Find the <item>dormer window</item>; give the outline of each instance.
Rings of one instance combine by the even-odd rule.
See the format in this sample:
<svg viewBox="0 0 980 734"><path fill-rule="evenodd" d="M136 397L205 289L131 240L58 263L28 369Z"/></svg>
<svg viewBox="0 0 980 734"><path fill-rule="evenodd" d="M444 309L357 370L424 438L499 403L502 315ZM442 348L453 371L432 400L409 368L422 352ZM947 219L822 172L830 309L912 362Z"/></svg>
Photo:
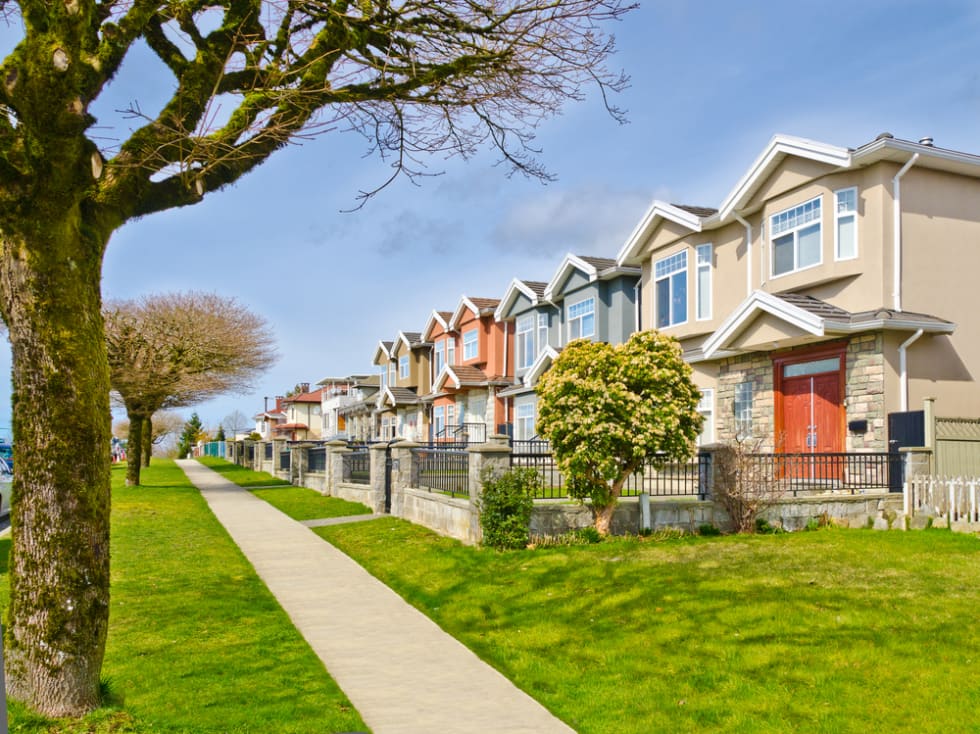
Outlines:
<svg viewBox="0 0 980 734"><path fill-rule="evenodd" d="M408 355L404 355L399 358L399 375L400 379L407 379L409 376L409 359Z"/></svg>
<svg viewBox="0 0 980 734"><path fill-rule="evenodd" d="M818 197L798 206L773 215L770 219L771 253L772 259L772 276L778 276L821 264L822 259L821 218L821 199Z"/></svg>
<svg viewBox="0 0 980 734"><path fill-rule="evenodd" d="M529 367L533 364L535 358L534 339L534 314L526 314L519 317L516 322L515 340L516 346L517 365L518 369L525 369Z"/></svg>

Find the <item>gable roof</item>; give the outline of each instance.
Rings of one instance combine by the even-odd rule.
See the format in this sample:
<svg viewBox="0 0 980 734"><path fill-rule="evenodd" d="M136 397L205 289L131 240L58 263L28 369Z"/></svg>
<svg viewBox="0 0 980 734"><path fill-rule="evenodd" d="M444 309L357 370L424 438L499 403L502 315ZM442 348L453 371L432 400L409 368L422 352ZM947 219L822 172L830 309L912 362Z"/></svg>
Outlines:
<svg viewBox="0 0 980 734"><path fill-rule="evenodd" d="M392 357L392 352L393 342L389 341L380 341L374 355L373 363L380 365L384 361L390 361Z"/></svg>
<svg viewBox="0 0 980 734"><path fill-rule="evenodd" d="M468 310L478 317L491 314L499 304L499 299L481 298L473 298L465 296L462 296L459 304L453 314L449 324L450 329L454 330L458 328L459 323L464 313Z"/></svg>
<svg viewBox="0 0 980 734"><path fill-rule="evenodd" d="M382 404L387 403L394 407L405 405L413 405L419 403L419 398L415 391L410 388L386 386L382 394L381 399Z"/></svg>
<svg viewBox="0 0 980 734"><path fill-rule="evenodd" d="M582 272L590 282L608 279L621 274L640 275L641 268L628 265L620 265L615 259L566 254L555 274L549 282L544 292L544 298L550 301L554 300L556 292L559 291L574 270Z"/></svg>
<svg viewBox="0 0 980 734"><path fill-rule="evenodd" d="M506 314L520 295L524 295L533 305L537 305L543 298L548 283L536 281L527 281L513 278L494 313L495 321L502 321L506 319Z"/></svg>
<svg viewBox="0 0 980 734"><path fill-rule="evenodd" d="M642 249L649 237L661 222L670 221L696 232L727 224L748 207L759 189L787 158L793 157L823 163L835 169L850 169L867 166L886 160L902 165L918 155L915 165L980 178L980 156L936 147L930 142L916 142L894 138L890 133L883 133L855 150L798 137L780 134L775 134L717 209L671 204L655 200L622 247L616 261L625 266L640 262Z"/></svg>
<svg viewBox="0 0 980 734"><path fill-rule="evenodd" d="M558 356L561 350L548 345L539 354L530 368L523 377L523 384L528 387L533 387L544 373L548 370L553 362Z"/></svg>
<svg viewBox="0 0 980 734"><path fill-rule="evenodd" d="M920 329L934 333L952 333L957 326L953 323L930 315L897 311L885 308L861 312L852 313L809 295L787 293L778 295L756 290L742 302L704 343L702 349L704 358L709 359L719 356L722 351L730 347L737 337L761 314L767 313L802 332L818 337L882 329L902 331L912 331Z"/></svg>
<svg viewBox="0 0 980 734"><path fill-rule="evenodd" d="M317 390L300 393L283 399L282 402L283 405L295 403L321 403L324 388L318 388Z"/></svg>
<svg viewBox="0 0 980 734"><path fill-rule="evenodd" d="M429 318L421 335L421 338L426 341L430 340L432 331L436 325L441 326L444 331L450 331L449 324L454 312L446 311L433 310Z"/></svg>

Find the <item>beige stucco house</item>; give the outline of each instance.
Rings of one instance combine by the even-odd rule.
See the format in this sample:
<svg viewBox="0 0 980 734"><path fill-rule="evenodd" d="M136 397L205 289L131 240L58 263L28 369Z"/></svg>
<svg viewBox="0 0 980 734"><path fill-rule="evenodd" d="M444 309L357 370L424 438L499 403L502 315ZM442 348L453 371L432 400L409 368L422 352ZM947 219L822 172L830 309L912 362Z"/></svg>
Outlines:
<svg viewBox="0 0 980 734"><path fill-rule="evenodd" d="M925 397L935 397L937 414L980 416L980 316L977 312L980 265L980 156L944 149L927 138L914 143L885 134L856 149L776 135L716 209L654 202L620 251L619 264L642 266L640 328L657 328L679 339L704 395L701 406L707 419L703 441L724 441L737 434L761 439L766 447L790 453L888 450L888 415L921 408Z"/></svg>

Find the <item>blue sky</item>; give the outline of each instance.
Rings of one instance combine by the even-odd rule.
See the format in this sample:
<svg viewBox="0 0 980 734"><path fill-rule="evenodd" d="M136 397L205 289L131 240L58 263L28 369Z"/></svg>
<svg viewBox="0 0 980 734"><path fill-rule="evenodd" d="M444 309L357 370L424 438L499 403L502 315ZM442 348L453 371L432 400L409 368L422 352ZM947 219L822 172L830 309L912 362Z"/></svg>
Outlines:
<svg viewBox="0 0 980 734"><path fill-rule="evenodd" d="M652 199L717 207L774 133L784 133L856 148L885 130L908 140L930 135L938 146L980 154L980 6L974 1L809 3L763 2L669 2L648 2L614 27L620 52L612 60L631 76L631 85L615 102L628 111L629 125L612 121L594 94L541 127L537 140L543 162L559 179L547 185L508 176L488 151L467 162L435 158L425 161L435 175L420 184L399 180L357 212L348 213L359 190L374 188L387 177L386 164L367 156L362 138L335 132L283 151L237 184L194 207L157 214L126 225L112 238L105 261L103 293L109 299L181 290L207 290L238 299L273 325L281 354L278 365L257 379L253 393L217 399L196 407L205 425L213 428L234 409L251 416L262 408L264 396L281 394L297 383L370 370L377 341L422 328L432 309L454 309L462 295L500 298L512 277L548 281L566 252L614 257ZM170 80L157 80L144 56L136 52L96 113L103 122L132 100L151 110ZM9 393L0 390L0 436L9 434ZM9 350L1 350L0 367L9 374ZM9 46L10 30L0 33L0 52Z"/></svg>

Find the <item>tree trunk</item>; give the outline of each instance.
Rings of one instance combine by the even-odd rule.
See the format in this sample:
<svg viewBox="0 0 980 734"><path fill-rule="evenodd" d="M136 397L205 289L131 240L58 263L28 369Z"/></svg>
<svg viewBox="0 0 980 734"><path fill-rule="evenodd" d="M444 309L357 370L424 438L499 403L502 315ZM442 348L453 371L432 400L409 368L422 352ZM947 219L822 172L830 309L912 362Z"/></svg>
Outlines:
<svg viewBox="0 0 980 734"><path fill-rule="evenodd" d="M94 226L82 222L77 208L35 204L31 211L19 211L17 222L25 228L16 232L5 226L0 235L0 295L13 353L13 431L18 453L11 514L10 599L4 641L8 693L48 716L77 716L97 706L109 610L110 418L108 369L100 296L101 262L107 236L101 239Z"/></svg>
<svg viewBox="0 0 980 734"><path fill-rule="evenodd" d="M612 521L617 504L614 500L614 502L606 506L594 508L593 511L596 530L603 536L609 535Z"/></svg>
<svg viewBox="0 0 980 734"><path fill-rule="evenodd" d="M127 486L139 486L142 462L144 418L143 412L127 410L127 414L129 421L129 430L127 442L127 461L126 482Z"/></svg>
<svg viewBox="0 0 980 734"><path fill-rule="evenodd" d="M148 416L143 420L142 439L142 467L149 467L152 454L153 439L152 416Z"/></svg>

